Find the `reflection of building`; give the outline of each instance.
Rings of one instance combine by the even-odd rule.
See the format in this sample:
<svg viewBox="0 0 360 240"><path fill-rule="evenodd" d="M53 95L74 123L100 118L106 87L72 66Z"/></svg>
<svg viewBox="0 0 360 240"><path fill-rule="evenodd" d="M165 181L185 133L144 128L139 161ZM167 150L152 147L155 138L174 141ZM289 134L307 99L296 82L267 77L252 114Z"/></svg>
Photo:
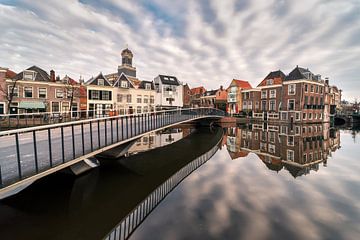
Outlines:
<svg viewBox="0 0 360 240"><path fill-rule="evenodd" d="M339 131L330 128L328 124L296 125L273 125L264 123L262 124L254 124L247 128L240 130L230 128L227 132L227 148L231 156L243 156L250 152L255 153L267 166L270 169L278 171L284 167L295 177L306 174L312 169L317 169L320 162L325 162L331 153L340 147L340 138Z"/></svg>
<svg viewBox="0 0 360 240"><path fill-rule="evenodd" d="M189 135L193 131L186 129L171 128L161 131L160 131L146 135L136 141L136 142L128 151L129 154L141 152L168 145L178 141L185 137Z"/></svg>

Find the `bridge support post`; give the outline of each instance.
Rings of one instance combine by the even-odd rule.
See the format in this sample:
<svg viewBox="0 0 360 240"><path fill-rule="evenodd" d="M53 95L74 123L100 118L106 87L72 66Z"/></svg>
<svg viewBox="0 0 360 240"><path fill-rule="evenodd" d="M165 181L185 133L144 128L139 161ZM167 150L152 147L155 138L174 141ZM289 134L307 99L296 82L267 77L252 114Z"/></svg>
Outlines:
<svg viewBox="0 0 360 240"><path fill-rule="evenodd" d="M99 166L100 164L98 160L96 158L92 157L93 158L86 159L75 164L69 167L70 171L76 176L88 171Z"/></svg>

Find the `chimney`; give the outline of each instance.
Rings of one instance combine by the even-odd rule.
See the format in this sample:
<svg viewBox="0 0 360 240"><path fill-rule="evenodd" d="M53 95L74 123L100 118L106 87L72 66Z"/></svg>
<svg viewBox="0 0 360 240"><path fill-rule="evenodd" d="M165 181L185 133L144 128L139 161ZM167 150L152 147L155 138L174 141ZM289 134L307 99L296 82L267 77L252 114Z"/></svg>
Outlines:
<svg viewBox="0 0 360 240"><path fill-rule="evenodd" d="M223 90L223 86L221 84L220 89L222 92Z"/></svg>
<svg viewBox="0 0 360 240"><path fill-rule="evenodd" d="M79 81L80 85L84 85L84 80L80 74L80 76Z"/></svg>
<svg viewBox="0 0 360 240"><path fill-rule="evenodd" d="M329 85L329 78L327 77L325 77L325 84L328 85Z"/></svg>
<svg viewBox="0 0 360 240"><path fill-rule="evenodd" d="M55 72L56 71L52 70L50 72L50 80L51 82L55 82Z"/></svg>

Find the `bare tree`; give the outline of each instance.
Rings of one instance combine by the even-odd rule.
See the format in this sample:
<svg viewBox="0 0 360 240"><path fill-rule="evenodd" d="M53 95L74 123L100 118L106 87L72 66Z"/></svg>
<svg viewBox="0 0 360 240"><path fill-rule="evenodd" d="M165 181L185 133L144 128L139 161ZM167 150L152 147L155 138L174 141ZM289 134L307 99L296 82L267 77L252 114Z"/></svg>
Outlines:
<svg viewBox="0 0 360 240"><path fill-rule="evenodd" d="M4 83L2 84L0 84L0 92L4 94L6 101L7 99L7 113L9 113L11 104L13 101L14 97L15 89L17 89L17 94L19 94L19 90L17 86L19 79L12 80L10 84L7 84L6 79L4 79Z"/></svg>
<svg viewBox="0 0 360 240"><path fill-rule="evenodd" d="M72 110L72 106L76 99L81 97L80 88L80 84L74 80L67 76L65 76L65 77L63 80L64 87L66 94L66 95L70 102L70 107L69 105L70 113Z"/></svg>

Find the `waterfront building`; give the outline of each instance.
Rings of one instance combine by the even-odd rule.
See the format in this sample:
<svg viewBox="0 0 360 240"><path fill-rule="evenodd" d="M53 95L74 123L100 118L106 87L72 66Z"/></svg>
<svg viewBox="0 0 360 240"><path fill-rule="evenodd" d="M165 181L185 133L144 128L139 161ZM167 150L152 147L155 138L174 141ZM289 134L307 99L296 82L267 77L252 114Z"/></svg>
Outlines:
<svg viewBox="0 0 360 240"><path fill-rule="evenodd" d="M60 77L55 77L55 71L51 69L50 75L44 70L36 66L33 66L17 74L11 78L6 78L5 82L6 82L5 90L7 98L7 103L9 106L9 114L45 112L58 113L66 113L70 111L76 111L79 109L80 97L77 93L80 86L80 84L73 80L67 77L60 81Z"/></svg>
<svg viewBox="0 0 360 240"><path fill-rule="evenodd" d="M16 76L16 73L7 68L4 68L0 67L0 114L4 114L7 113L8 103L7 98L8 100L8 91L7 86L6 79L10 79Z"/></svg>
<svg viewBox="0 0 360 240"><path fill-rule="evenodd" d="M243 104L242 97L241 92L242 94L242 90L249 89L253 88L252 87L248 81L233 79L227 89L227 112L231 114L235 114L240 112L242 109Z"/></svg>
<svg viewBox="0 0 360 240"><path fill-rule="evenodd" d="M187 107L187 108L191 106L191 98L192 96L190 88L188 84L184 84L186 85L183 85L183 107Z"/></svg>
<svg viewBox="0 0 360 240"><path fill-rule="evenodd" d="M200 87L192 88L191 91L191 106L194 107L200 107L201 105L201 98L206 91L206 89L202 86L198 86Z"/></svg>
<svg viewBox="0 0 360 240"><path fill-rule="evenodd" d="M113 109L114 88L109 80L100 72L96 77L92 77L85 83L87 90L87 108L89 117L95 117L108 116Z"/></svg>
<svg viewBox="0 0 360 240"><path fill-rule="evenodd" d="M315 75L308 69L302 68L297 66L287 76L280 70L269 73L255 89L249 89L242 91L243 107L243 111L252 118L266 121L269 120L291 122L313 123L320 122L329 122L336 112L336 106L340 106L341 95L335 86L329 86L328 80L321 79L321 75Z"/></svg>
<svg viewBox="0 0 360 240"><path fill-rule="evenodd" d="M156 93L155 102L156 108L160 109L163 108L170 108L183 107L183 86L181 82L174 76L162 75L158 75L154 80L155 87Z"/></svg>
<svg viewBox="0 0 360 240"><path fill-rule="evenodd" d="M201 97L200 98L200 102L202 107L211 107L220 109L226 111L227 99L227 92L221 85L220 88L216 90L211 90L205 91Z"/></svg>

